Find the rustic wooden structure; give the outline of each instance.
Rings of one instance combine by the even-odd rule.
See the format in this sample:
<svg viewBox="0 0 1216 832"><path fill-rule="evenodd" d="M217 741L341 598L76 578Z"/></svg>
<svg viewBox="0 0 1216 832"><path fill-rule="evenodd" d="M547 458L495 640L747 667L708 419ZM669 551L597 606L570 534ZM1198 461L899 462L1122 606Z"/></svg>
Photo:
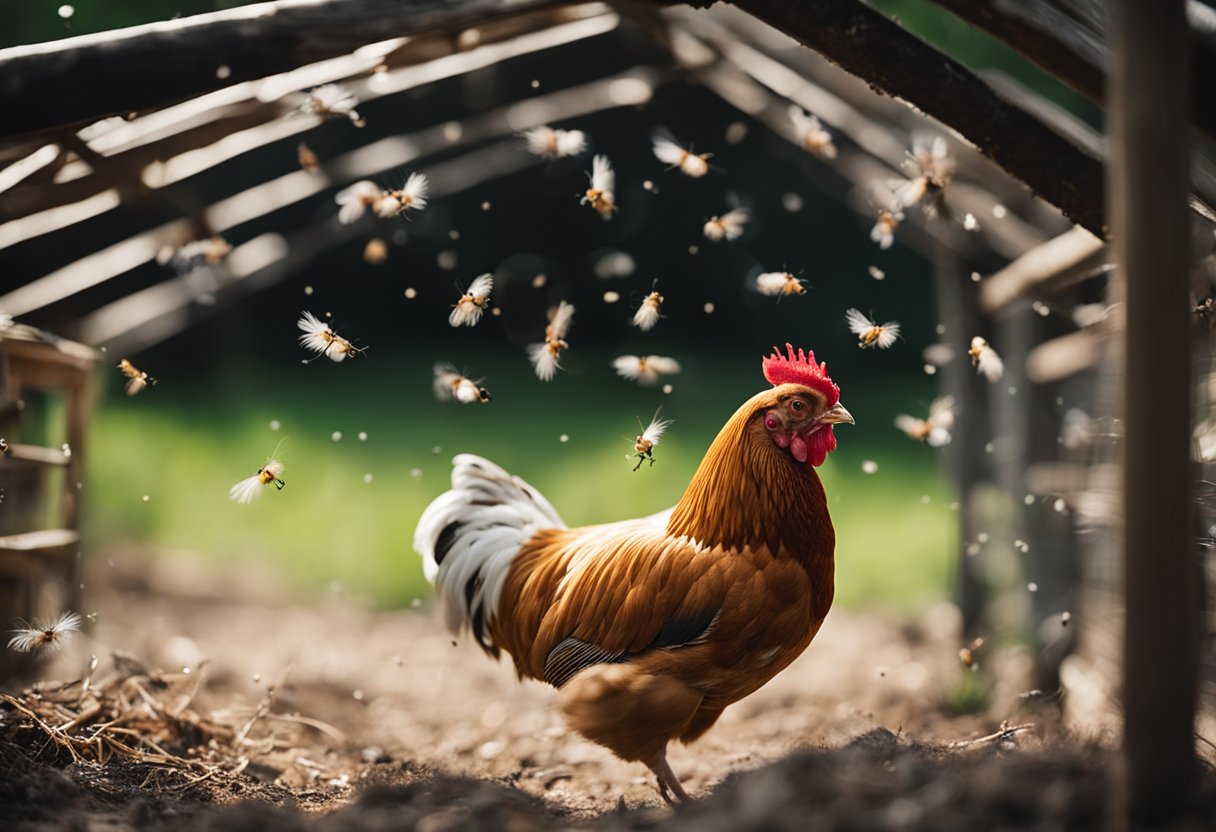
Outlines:
<svg viewBox="0 0 1216 832"><path fill-rule="evenodd" d="M61 610L78 608L81 465L90 402L89 381L99 355L92 349L19 324L0 327L0 434L8 448L0 454L0 617L6 631L14 619L54 618ZM31 667L33 657L0 650L0 677L7 677Z"/></svg>
<svg viewBox="0 0 1216 832"><path fill-rule="evenodd" d="M550 0L282 0L186 19L0 52L0 106L9 115L0 133L0 250L66 240L75 225L112 216L121 204L172 208L133 216L122 237L15 276L0 288L0 310L52 320L65 302L149 263L163 246L244 227L276 211L405 164L427 163L434 197L443 197L536 162L512 146L519 131L597 111L642 105L665 83L692 80L793 143L789 104L814 112L836 133L840 154L814 171L817 185L869 219L892 196L883 184L897 178L912 136L927 126L946 135L959 168L949 196L957 211L981 218L976 232L910 215L899 236L933 263L942 342L961 346L981 334L1001 348L1009 373L998 386L978 380L962 353L940 368L939 381L962 405L962 422L944 457L959 496L958 598L967 634L985 634L991 549L1020 551L1021 595L1038 660L1038 687L1056 690L1063 661L1073 647L1117 697L1123 672L1170 676L1168 686L1128 689L1128 736L1137 806L1147 812L1177 799L1170 777L1190 765L1191 749L1178 738L1195 713L1183 678L1199 634L1199 597L1183 573L1195 563L1194 538L1210 541L1213 531L1176 522L1216 459L1211 337L1201 302L1212 296L1216 178L1204 157L1190 157L1178 136L1166 149L1136 140L1135 127L1158 97L1176 134L1188 116L1209 139L1216 128L1206 98L1216 65L1216 12L1206 0L1172 4L1171 26L1154 33L1154 72L1128 72L1145 55L1110 37L1105 5L1097 0L1037 0L1032 4L933 0L1009 45L1099 104L1108 102L1116 139L1110 147L1092 129L997 72L973 72L859 0L738 0L706 10L641 0L576 4ZM366 103L405 95L427 82L565 44L582 44L589 56L623 27L650 34L673 58L505 103L475 116L390 137L360 130L347 153L324 162L319 176L281 170L254 184L218 182L211 172L237 155L277 144L287 159L299 138L321 124L316 116L292 115L304 89L339 80ZM70 322L75 338L129 350L155 342L295 272L320 252L363 233L364 226L317 222L304 228L260 233L237 245L223 270L190 271L107 303ZM1168 374L1172 437L1168 455L1128 455L1128 480L1118 475L1123 434L1118 391L1133 376ZM1166 239L1172 248L1170 292L1157 295L1141 276ZM1120 171L1152 171L1169 154L1170 185L1108 176L1107 153ZM1216 655L1202 664L1201 698L1209 721L1216 718ZM1183 333L1179 275L1188 267L1199 315ZM1142 732L1167 708L1173 739L1159 747ZM1165 538L1138 500L1151 495L1172 520ZM1188 416L1199 424L1185 467L1179 437ZM1155 540L1170 551L1159 563L1130 557ZM1188 224L1197 261L1184 264L1178 226ZM1195 384L1198 411L1179 412L1180 389ZM1178 661L1142 670L1145 657L1176 650ZM181 186L187 178L208 183L205 204ZM1142 627L1164 600L1179 615ZM1149 348L1122 363L1124 335ZM1198 360L1191 366L1177 339L1193 335ZM1149 416L1139 402L1127 411L1129 430ZM998 518L1008 519L1008 539L987 539ZM1216 562L1204 548L1201 564L1216 587ZM1210 522L1216 501L1200 493L1200 512ZM173 57L181 72L148 72ZM1172 338L1151 341L1168 319ZM1164 225L1145 235L1138 226L1156 219ZM58 80L70 70L77 82L67 89ZM1179 68L1185 46L1196 61ZM1191 88L1173 89L1190 72ZM1129 290L1109 299L1112 284Z"/></svg>

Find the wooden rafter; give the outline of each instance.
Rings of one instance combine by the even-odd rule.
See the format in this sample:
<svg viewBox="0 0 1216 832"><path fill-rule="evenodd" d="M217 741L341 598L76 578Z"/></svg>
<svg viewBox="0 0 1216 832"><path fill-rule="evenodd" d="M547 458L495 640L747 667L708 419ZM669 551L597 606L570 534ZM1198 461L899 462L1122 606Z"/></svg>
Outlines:
<svg viewBox="0 0 1216 832"><path fill-rule="evenodd" d="M1107 54L1101 33L1090 31L1048 3L1039 2L1031 4L1010 3L999 0L931 0L962 20L998 39L1098 105L1104 106ZM1193 32L1191 116L1196 126L1210 139L1216 140L1216 109L1211 106L1208 91L1216 85L1216 52L1207 40Z"/></svg>
<svg viewBox="0 0 1216 832"><path fill-rule="evenodd" d="M117 115L161 107L244 81L257 79L349 53L369 43L422 34L446 33L455 41L463 30L491 24L498 19L566 5L558 0L278 0L203 15L0 50L0 111L5 112L0 141L20 139Z"/></svg>
<svg viewBox="0 0 1216 832"><path fill-rule="evenodd" d="M983 153L1076 223L1103 237L1107 232L1103 204L1103 166L1099 160L1077 148L1032 115L997 96L989 86L973 72L858 0L732 0L734 5L792 37L883 92L901 98L954 129Z"/></svg>

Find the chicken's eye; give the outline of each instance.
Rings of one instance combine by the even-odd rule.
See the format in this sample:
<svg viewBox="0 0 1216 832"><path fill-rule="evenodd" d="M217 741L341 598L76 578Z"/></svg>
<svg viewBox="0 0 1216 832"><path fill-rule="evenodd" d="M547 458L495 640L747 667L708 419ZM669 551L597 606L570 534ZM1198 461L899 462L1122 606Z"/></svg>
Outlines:
<svg viewBox="0 0 1216 832"><path fill-rule="evenodd" d="M791 404L791 408L796 412L801 412L805 409L805 405L803 401L796 399L794 399Z"/></svg>

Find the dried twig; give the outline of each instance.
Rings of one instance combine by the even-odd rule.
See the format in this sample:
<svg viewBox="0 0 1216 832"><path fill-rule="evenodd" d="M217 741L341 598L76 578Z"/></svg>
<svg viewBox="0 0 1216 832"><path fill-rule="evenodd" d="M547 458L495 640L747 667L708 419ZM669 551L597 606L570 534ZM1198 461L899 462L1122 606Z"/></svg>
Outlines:
<svg viewBox="0 0 1216 832"><path fill-rule="evenodd" d="M986 736L971 740L953 742L945 746L951 750L958 750L995 742L1000 742L1010 739L1022 732L1034 730L1036 726L1032 722L1012 727L1005 722L998 731Z"/></svg>

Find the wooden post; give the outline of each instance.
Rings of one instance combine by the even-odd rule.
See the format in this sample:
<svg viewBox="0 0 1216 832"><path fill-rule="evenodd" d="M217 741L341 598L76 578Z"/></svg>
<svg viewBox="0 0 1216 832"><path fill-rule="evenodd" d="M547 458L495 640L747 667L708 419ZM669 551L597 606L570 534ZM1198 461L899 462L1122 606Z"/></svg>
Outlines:
<svg viewBox="0 0 1216 832"><path fill-rule="evenodd" d="M1135 823L1167 818L1181 810L1194 782L1194 721L1196 698L1198 601L1189 491L1191 411L1188 288L1190 241L1188 230L1188 40L1184 0L1117 0L1113 5L1112 42L1108 96L1110 164L1108 168L1107 199L1118 277L1127 312L1123 391L1123 570L1126 617L1124 644L1125 755L1129 781L1129 809Z"/></svg>
<svg viewBox="0 0 1216 832"><path fill-rule="evenodd" d="M967 356L962 354L939 370L940 391L954 395L961 417L957 423L953 442L943 449L943 457L951 479L958 490L959 507L959 540L954 595L962 616L962 634L965 642L979 635L981 621L987 600L985 588L974 559L967 554L968 546L983 529L973 497L974 488L990 477L990 457L984 449L992 437L986 381L978 380ZM959 256L939 242L933 249L933 262L937 319L946 328L942 340L948 343L967 344L975 334L989 335L986 323L980 314L976 288Z"/></svg>

